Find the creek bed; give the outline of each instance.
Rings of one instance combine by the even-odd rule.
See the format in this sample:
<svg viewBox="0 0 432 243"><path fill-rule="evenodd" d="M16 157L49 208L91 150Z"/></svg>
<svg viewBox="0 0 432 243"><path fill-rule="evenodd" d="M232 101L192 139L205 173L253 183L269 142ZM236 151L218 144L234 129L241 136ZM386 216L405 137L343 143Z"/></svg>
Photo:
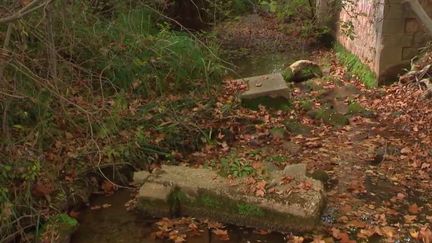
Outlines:
<svg viewBox="0 0 432 243"><path fill-rule="evenodd" d="M93 210L89 208L82 211L79 217L80 227L72 237L72 243L91 243L95 242L118 243L125 242L129 243L138 242L147 242L151 243L162 242L172 242L168 240L156 240L151 237L151 233L155 231L154 224L158 221L154 219L145 219L132 212L127 211L125 205L129 200L133 198L133 193L127 190L122 190L111 196L94 196L91 201L91 205L100 205L108 204L112 206L103 209ZM284 52L260 54L250 54L245 57L231 60L236 67L236 76L245 77L272 73L281 71L285 66L299 59L306 58L310 55L310 52L302 50L297 50L297 53L289 52ZM221 242L235 243L240 242L269 242L274 243L283 242L287 242L283 234L276 233L272 233L265 235L255 234L253 230L234 226L227 226L230 241L223 241L219 239L207 229L199 236L187 238L187 242L195 243L210 242L216 243Z"/></svg>
<svg viewBox="0 0 432 243"><path fill-rule="evenodd" d="M151 234L154 230L155 219L143 219L133 212L127 211L125 205L133 196L133 192L126 190L122 190L111 196L96 196L91 200L93 205L99 205L110 204L111 206L107 208L95 210L88 208L81 212L79 217L80 227L72 237L72 243L91 243L96 242L117 243L126 242L124 243L144 242L153 243L172 242L168 240L156 240L151 237ZM276 243L281 242L286 242L282 234L272 233L265 235L255 234L252 229L248 229L232 226L227 227L229 234L230 240L224 241L219 239L207 229L203 229L204 231L201 235L187 238L187 242L194 243L203 243L210 242L214 243L223 242L227 243L248 242L269 242Z"/></svg>

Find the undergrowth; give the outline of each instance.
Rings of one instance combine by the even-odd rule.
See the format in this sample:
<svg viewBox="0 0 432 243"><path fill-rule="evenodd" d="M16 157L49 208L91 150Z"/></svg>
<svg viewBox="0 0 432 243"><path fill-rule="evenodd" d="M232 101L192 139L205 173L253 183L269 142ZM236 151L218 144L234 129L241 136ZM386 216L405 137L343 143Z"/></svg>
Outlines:
<svg viewBox="0 0 432 243"><path fill-rule="evenodd" d="M345 49L342 45L336 43L334 48L336 52L336 56L347 69L347 70L361 80L367 87L372 88L377 86L377 78L376 76L370 69L367 65L363 64L359 58Z"/></svg>
<svg viewBox="0 0 432 243"><path fill-rule="evenodd" d="M2 31L12 27L7 53L8 60L4 66L2 89L7 95L1 97L2 127L0 174L0 240L29 240L27 232L38 228L52 217L63 212L77 201L85 201L88 193L102 185L103 181L115 182L112 173L102 173L104 166L128 165L137 168L148 168L154 162L178 163L183 154L194 152L212 139L212 130L198 121L212 116L205 110L191 114L190 109L200 103L209 110L215 105L214 95L225 71L223 62L219 57L218 47L210 37L198 33L182 32L171 22L140 1L106 1L106 5L92 5L94 1L55 1L49 6L50 12L37 11L9 26L1 26ZM98 175L97 180L91 183L87 181L87 174L95 171ZM76 188L76 184L82 185L80 190ZM5 42L6 36L2 34L1 38Z"/></svg>

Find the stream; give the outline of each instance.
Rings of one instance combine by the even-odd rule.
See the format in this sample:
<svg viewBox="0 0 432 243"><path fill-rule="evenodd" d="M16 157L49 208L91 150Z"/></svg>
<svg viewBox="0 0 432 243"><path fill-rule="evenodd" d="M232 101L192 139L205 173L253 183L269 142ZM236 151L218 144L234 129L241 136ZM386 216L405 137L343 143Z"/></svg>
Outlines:
<svg viewBox="0 0 432 243"><path fill-rule="evenodd" d="M162 242L172 242L168 240L156 240L151 237L151 233L154 232L154 227L155 219L143 219L133 212L126 211L125 203L133 198L133 192L126 190L122 190L111 196L94 196L91 200L91 205L111 205L106 208L95 210L88 208L84 209L80 214L78 219L80 224L79 228L72 237L72 243L113 242L147 242L151 243ZM232 61L236 67L236 75L243 77L267 74L281 71L283 67L302 57L307 57L308 53L303 52L297 53L277 53L262 55L244 57ZM224 241L220 240L207 229L199 236L191 238L188 237L187 242L195 243L208 242L216 243L221 242L235 243L240 242L269 242L276 243L281 242L286 242L284 235L277 233L272 233L265 235L261 235L253 232L253 229L249 229L233 226L228 226L230 241Z"/></svg>
<svg viewBox="0 0 432 243"><path fill-rule="evenodd" d="M142 242L156 243L163 242L173 242L168 240L156 240L151 237L151 234L154 230L153 226L156 220L152 219L143 219L133 212L127 211L125 205L133 196L133 192L126 190L122 190L110 196L98 196L93 198L92 205L101 205L108 204L112 206L104 209L92 210L89 208L85 209L79 216L80 227L72 237L72 243L86 243L101 242L112 243L123 242L127 243ZM226 241L220 240L207 229L203 229L204 232L197 236L187 238L187 242L194 243L205 243L210 242L215 243L224 242L228 243L247 242L269 242L276 243L281 242L286 242L283 235L276 233L262 235L254 233L252 229L246 229L229 225L228 229L230 240Z"/></svg>

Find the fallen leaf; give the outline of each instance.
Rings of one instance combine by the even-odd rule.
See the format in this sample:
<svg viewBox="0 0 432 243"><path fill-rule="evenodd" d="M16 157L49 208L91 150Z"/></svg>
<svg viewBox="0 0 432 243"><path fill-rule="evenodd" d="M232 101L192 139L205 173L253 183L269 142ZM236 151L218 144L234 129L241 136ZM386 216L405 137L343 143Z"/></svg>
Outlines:
<svg viewBox="0 0 432 243"><path fill-rule="evenodd" d="M342 232L338 229L333 227L331 230L332 234L332 237L339 240L340 239L341 239L340 233Z"/></svg>
<svg viewBox="0 0 432 243"><path fill-rule="evenodd" d="M413 203L415 204L410 205L408 209L408 212L412 214L417 214L421 211L417 204Z"/></svg>
<svg viewBox="0 0 432 243"><path fill-rule="evenodd" d="M218 229L214 229L212 232L217 236L219 240L226 241L228 241L230 239L228 233L228 231L226 230Z"/></svg>
<svg viewBox="0 0 432 243"><path fill-rule="evenodd" d="M404 216L405 222L405 223L410 224L411 224L416 220L417 216L413 215L406 215Z"/></svg>
<svg viewBox="0 0 432 243"><path fill-rule="evenodd" d="M302 243L304 242L304 238L300 236L293 236L291 240L288 241L291 243Z"/></svg>
<svg viewBox="0 0 432 243"><path fill-rule="evenodd" d="M408 147L403 147L405 148L401 149L400 153L405 155L413 153L412 152L412 150Z"/></svg>
<svg viewBox="0 0 432 243"><path fill-rule="evenodd" d="M348 233L340 233L340 243L356 243L356 241L350 239Z"/></svg>

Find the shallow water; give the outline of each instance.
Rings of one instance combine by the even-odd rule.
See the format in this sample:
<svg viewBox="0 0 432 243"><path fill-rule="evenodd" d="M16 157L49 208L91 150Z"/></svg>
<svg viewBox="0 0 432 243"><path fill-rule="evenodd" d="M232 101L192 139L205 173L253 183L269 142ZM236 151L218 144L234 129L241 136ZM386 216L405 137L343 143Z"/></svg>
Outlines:
<svg viewBox="0 0 432 243"><path fill-rule="evenodd" d="M235 72L236 76L241 77L246 77L266 74L280 72L286 67L292 63L298 60L303 59L310 59L311 51L303 50L304 49L299 49L295 51L273 53L259 54L251 54L246 57L238 58L232 60L232 62L235 66Z"/></svg>
<svg viewBox="0 0 432 243"><path fill-rule="evenodd" d="M131 199L133 195L130 191L124 190L118 192L111 196L98 196L93 198L92 205L97 205L110 204L112 207L96 210L86 209L80 214L79 218L80 226L78 230L72 237L72 243L96 243L100 242L111 243L123 242L127 243L142 242L156 243L163 242L172 242L167 240L156 240L152 239L151 234L153 230L153 225L156 221L153 219L144 219L132 212L126 211L125 203ZM260 242L279 243L286 242L283 235L275 233L264 235L255 234L251 229L246 229L232 226L228 228L230 240L226 241L220 240L206 229L201 235L187 238L187 242L196 243L215 243Z"/></svg>

